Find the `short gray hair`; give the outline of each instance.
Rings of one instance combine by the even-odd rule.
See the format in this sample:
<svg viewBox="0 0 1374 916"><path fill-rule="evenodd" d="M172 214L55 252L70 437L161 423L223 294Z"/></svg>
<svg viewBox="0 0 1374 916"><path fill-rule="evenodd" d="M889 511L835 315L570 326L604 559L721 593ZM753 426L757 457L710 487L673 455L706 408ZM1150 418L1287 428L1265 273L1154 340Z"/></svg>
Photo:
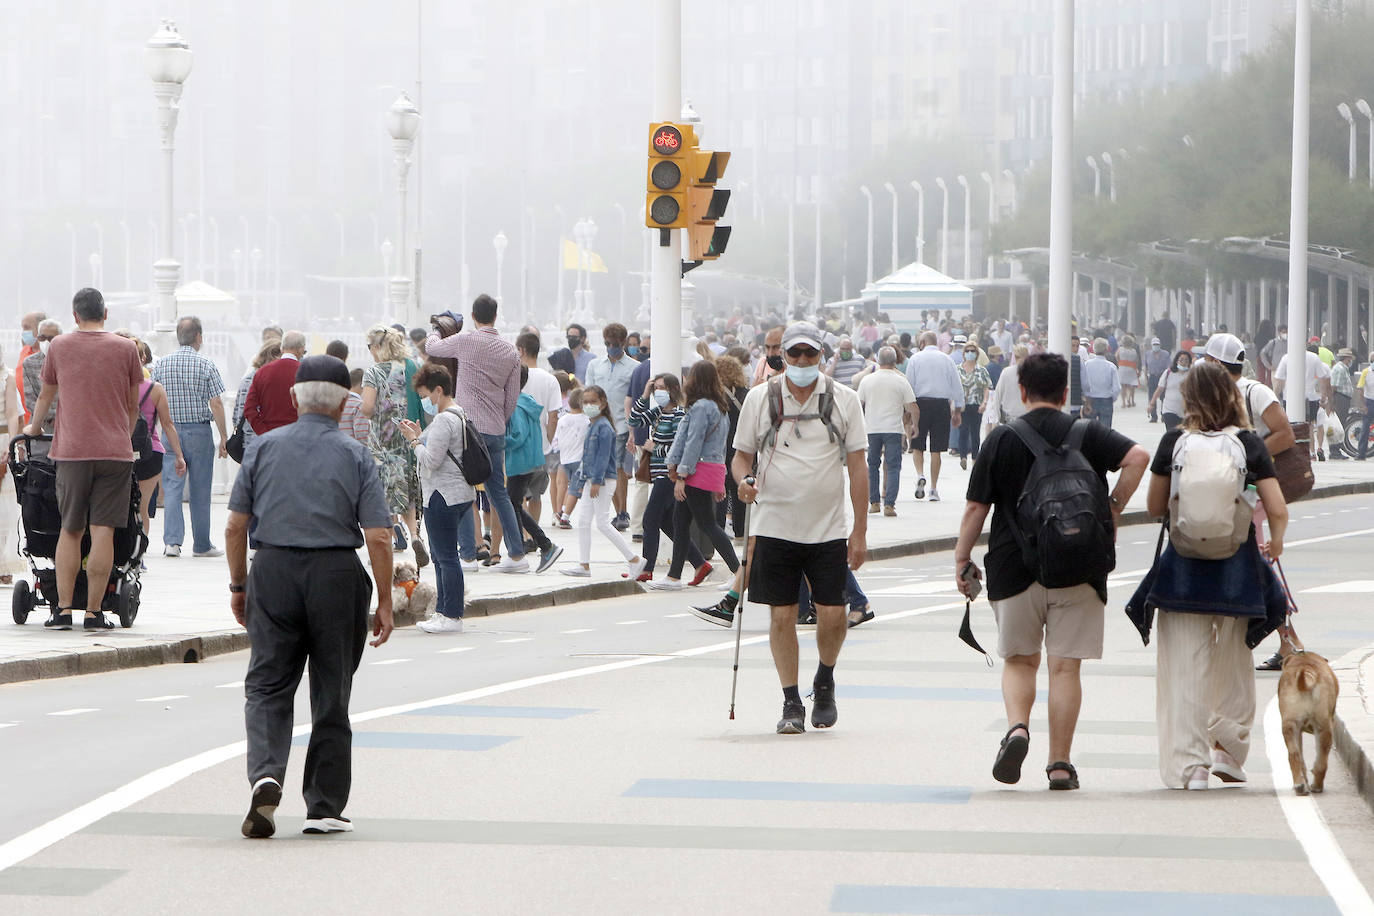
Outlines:
<svg viewBox="0 0 1374 916"><path fill-rule="evenodd" d="M296 383L291 387L296 399L299 414L313 413L326 414L336 411L348 397L349 390L329 381L304 381Z"/></svg>
<svg viewBox="0 0 1374 916"><path fill-rule="evenodd" d="M203 329L200 319L195 316L185 316L178 321L176 333L179 346L190 346L194 344L197 338L202 335Z"/></svg>
<svg viewBox="0 0 1374 916"><path fill-rule="evenodd" d="M53 319L44 319L37 324L36 331L36 336L41 336L47 333L51 332L52 336L59 336L62 332L61 323Z"/></svg>
<svg viewBox="0 0 1374 916"><path fill-rule="evenodd" d="M1095 355L1106 355L1109 350L1109 346L1107 340L1103 338L1096 338L1093 342L1093 350Z"/></svg>
<svg viewBox="0 0 1374 916"><path fill-rule="evenodd" d="M292 351L299 350L304 351L307 345L306 337L303 332L296 330L286 331L281 340L281 346L283 351L291 350Z"/></svg>
<svg viewBox="0 0 1374 916"><path fill-rule="evenodd" d="M877 357L877 362L880 367L892 367L896 365L897 361L897 357L895 349L890 346L883 346L878 350Z"/></svg>
<svg viewBox="0 0 1374 916"><path fill-rule="evenodd" d="M918 349L937 344L937 335L931 331L925 331L920 334L917 341Z"/></svg>

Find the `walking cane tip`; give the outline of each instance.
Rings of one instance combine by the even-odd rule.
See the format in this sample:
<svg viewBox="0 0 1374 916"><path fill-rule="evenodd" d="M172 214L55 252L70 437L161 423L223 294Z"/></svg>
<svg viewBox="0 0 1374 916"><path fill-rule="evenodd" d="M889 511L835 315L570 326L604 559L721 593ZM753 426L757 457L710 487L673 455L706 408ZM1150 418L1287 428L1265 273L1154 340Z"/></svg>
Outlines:
<svg viewBox="0 0 1374 916"><path fill-rule="evenodd" d="M730 721L735 719L735 714L733 708L732 708L729 713L729 717Z"/></svg>

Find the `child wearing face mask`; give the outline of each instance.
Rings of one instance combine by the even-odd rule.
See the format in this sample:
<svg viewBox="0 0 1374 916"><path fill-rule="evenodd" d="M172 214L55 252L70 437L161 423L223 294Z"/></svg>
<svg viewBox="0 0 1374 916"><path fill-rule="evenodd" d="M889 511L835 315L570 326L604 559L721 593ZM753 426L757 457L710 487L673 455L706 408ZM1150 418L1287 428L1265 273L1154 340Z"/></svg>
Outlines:
<svg viewBox="0 0 1374 916"><path fill-rule="evenodd" d="M552 444L560 459L556 491L560 495L554 505L558 507L557 526L562 529L572 529L571 514L581 496L582 484L580 473L584 442L589 422L582 409L582 387L569 390L566 406L560 415Z"/></svg>
<svg viewBox="0 0 1374 916"><path fill-rule="evenodd" d="M580 477L586 487L584 497L579 503L572 519L573 526L578 530L580 562L563 568L563 574L576 577L590 577L591 533L594 526L627 560L626 577L636 579L645 568L645 560L634 551L611 522L612 494L615 488L616 462L614 455L615 431L609 416L606 394L600 386L591 385L582 389L582 410L588 422L583 444Z"/></svg>

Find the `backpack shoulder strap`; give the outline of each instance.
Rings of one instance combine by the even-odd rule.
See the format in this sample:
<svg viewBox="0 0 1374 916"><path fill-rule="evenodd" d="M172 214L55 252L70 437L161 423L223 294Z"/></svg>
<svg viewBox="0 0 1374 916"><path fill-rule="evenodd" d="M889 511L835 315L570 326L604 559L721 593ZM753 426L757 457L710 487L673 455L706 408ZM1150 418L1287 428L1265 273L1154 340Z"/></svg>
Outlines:
<svg viewBox="0 0 1374 916"><path fill-rule="evenodd" d="M1044 438L1036 431L1022 418L1015 418L1009 425L1012 430L1033 454L1037 458L1052 450Z"/></svg>
<svg viewBox="0 0 1374 916"><path fill-rule="evenodd" d="M1084 440L1088 431L1090 421L1082 419L1077 419L1074 422L1063 444L1072 450L1081 452Z"/></svg>
<svg viewBox="0 0 1374 916"><path fill-rule="evenodd" d="M146 388L140 398L139 403L139 407L142 408L146 402L156 382L151 382Z"/></svg>

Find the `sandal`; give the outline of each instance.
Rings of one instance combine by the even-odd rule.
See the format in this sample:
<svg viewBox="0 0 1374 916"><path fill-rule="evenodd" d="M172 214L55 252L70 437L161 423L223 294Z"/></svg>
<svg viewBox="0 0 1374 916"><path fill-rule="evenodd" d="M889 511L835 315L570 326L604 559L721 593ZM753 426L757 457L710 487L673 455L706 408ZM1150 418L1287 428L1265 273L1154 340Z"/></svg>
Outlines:
<svg viewBox="0 0 1374 916"><path fill-rule="evenodd" d="M1078 774L1072 764L1062 761L1050 764L1046 769L1046 773L1049 778L1049 790L1075 790L1079 788ZM1071 775L1067 778L1061 778L1057 779L1048 775L1055 771L1065 771Z"/></svg>
<svg viewBox="0 0 1374 916"><path fill-rule="evenodd" d="M1002 739L992 772L994 779L1005 784L1015 784L1020 780L1021 768L1029 747L1028 724L1021 723L1013 726ZM1012 734L1022 728L1028 733L1024 736Z"/></svg>

